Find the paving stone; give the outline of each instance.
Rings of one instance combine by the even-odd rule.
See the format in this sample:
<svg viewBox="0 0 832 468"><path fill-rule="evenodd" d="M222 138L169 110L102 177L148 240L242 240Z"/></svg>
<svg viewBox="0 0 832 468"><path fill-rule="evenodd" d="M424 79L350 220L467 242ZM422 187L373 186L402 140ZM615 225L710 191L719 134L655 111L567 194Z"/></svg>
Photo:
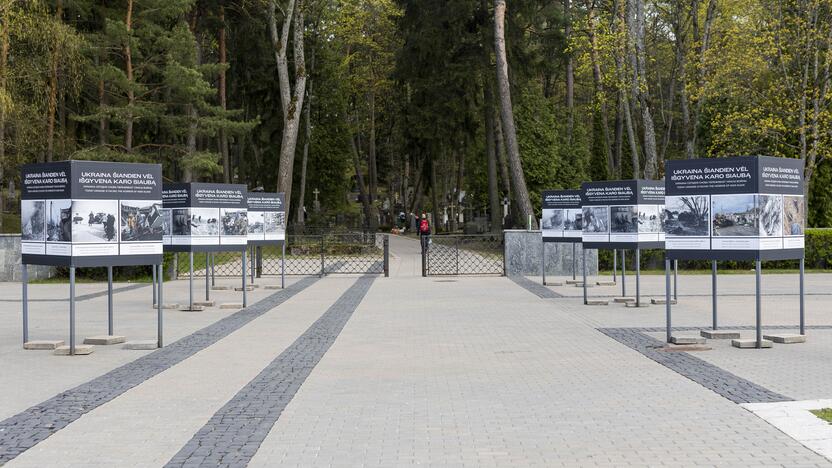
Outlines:
<svg viewBox="0 0 832 468"><path fill-rule="evenodd" d="M731 339L731 345L736 348L745 349L757 348L757 343L756 339ZM773 348L773 342L766 339L762 339L760 343L760 348Z"/></svg>
<svg viewBox="0 0 832 468"><path fill-rule="evenodd" d="M247 291L253 291L254 288L252 286L248 285L247 285L245 289ZM241 292L243 291L243 287L236 287L235 286L234 291Z"/></svg>
<svg viewBox="0 0 832 468"><path fill-rule="evenodd" d="M162 309L176 309L180 308L180 304L176 303L163 303L162 305ZM158 305L157 304L153 304L152 308L154 309L158 309Z"/></svg>
<svg viewBox="0 0 832 468"><path fill-rule="evenodd" d="M563 296L540 284L538 282L532 281L524 276L509 276L508 278L525 289L541 298L558 298Z"/></svg>
<svg viewBox="0 0 832 468"><path fill-rule="evenodd" d="M72 389L61 393L35 406L0 422L0 466L6 463L79 418L85 413L112 400L125 392L220 340L318 281L319 277L307 277L245 309L232 314L194 333Z"/></svg>
<svg viewBox="0 0 832 468"><path fill-rule="evenodd" d="M134 340L125 343L122 349L131 350L153 350L158 349L158 342L155 340Z"/></svg>
<svg viewBox="0 0 832 468"><path fill-rule="evenodd" d="M609 300L591 299L587 299L585 306L586 305L597 306L601 306L601 305L605 306L609 304Z"/></svg>
<svg viewBox="0 0 832 468"><path fill-rule="evenodd" d="M230 286L212 286L211 289L215 291L225 291L230 290L233 288Z"/></svg>
<svg viewBox="0 0 832 468"><path fill-rule="evenodd" d="M562 286L565 284L561 281L547 281L543 283L545 287L546 286Z"/></svg>
<svg viewBox="0 0 832 468"><path fill-rule="evenodd" d="M709 339L737 339L741 338L740 332L736 331L712 330L700 330L700 336Z"/></svg>
<svg viewBox="0 0 832 468"><path fill-rule="evenodd" d="M670 339L671 343L679 345L704 344L706 343L706 339L701 337L691 336L678 336L672 335Z"/></svg>
<svg viewBox="0 0 832 468"><path fill-rule="evenodd" d="M596 285L601 286L615 286L617 283L614 281L598 281L597 280Z"/></svg>
<svg viewBox="0 0 832 468"><path fill-rule="evenodd" d="M623 305L628 308L643 308L651 306L648 302L642 301L638 303L634 302L627 302Z"/></svg>
<svg viewBox="0 0 832 468"><path fill-rule="evenodd" d="M564 282L568 285L573 285L582 284L582 280L573 279L573 280L568 279Z"/></svg>
<svg viewBox="0 0 832 468"><path fill-rule="evenodd" d="M88 355L93 353L94 349L93 345L79 344L75 346L75 355ZM55 349L54 354L60 356L70 356L70 346L61 346Z"/></svg>
<svg viewBox="0 0 832 468"><path fill-rule="evenodd" d="M24 349L29 350L54 350L59 347L64 345L64 340L31 340L23 344Z"/></svg>
<svg viewBox="0 0 832 468"><path fill-rule="evenodd" d="M188 312L201 312L207 309L203 306L195 304L191 306L189 305L184 305L180 306L179 311Z"/></svg>
<svg viewBox="0 0 832 468"><path fill-rule="evenodd" d="M193 304L195 306L208 307L212 307L215 305L215 301L211 300L204 300L202 301L194 301Z"/></svg>
<svg viewBox="0 0 832 468"><path fill-rule="evenodd" d="M668 304L666 299L662 299L652 298L651 303L655 305L664 305ZM671 299L669 303L673 305L677 304L677 300L673 299Z"/></svg>
<svg viewBox="0 0 832 468"><path fill-rule="evenodd" d="M308 329L219 410L165 466L170 467L205 466L235 467L247 465L274 424L307 378L335 341L375 280L375 276L362 276Z"/></svg>
<svg viewBox="0 0 832 468"><path fill-rule="evenodd" d="M127 340L125 336L115 335L101 335L97 336L88 337L84 339L84 344L95 345L110 345L123 343Z"/></svg>
<svg viewBox="0 0 832 468"><path fill-rule="evenodd" d="M635 302L635 298L633 297L616 297L612 300L616 303L620 303Z"/></svg>
<svg viewBox="0 0 832 468"><path fill-rule="evenodd" d="M772 334L770 335L763 335L764 339L780 344L787 344L806 343L806 336L798 334Z"/></svg>

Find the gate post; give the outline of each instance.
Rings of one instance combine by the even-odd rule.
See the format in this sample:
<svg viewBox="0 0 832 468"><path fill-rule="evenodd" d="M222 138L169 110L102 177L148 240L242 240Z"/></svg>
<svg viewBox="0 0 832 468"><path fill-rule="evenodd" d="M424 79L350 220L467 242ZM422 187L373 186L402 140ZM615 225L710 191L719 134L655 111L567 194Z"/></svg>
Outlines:
<svg viewBox="0 0 832 468"><path fill-rule="evenodd" d="M383 262L384 276L389 278L389 236L385 234L383 241L383 256L384 254Z"/></svg>
<svg viewBox="0 0 832 468"><path fill-rule="evenodd" d="M420 236L421 251L422 263L422 276L425 277L427 276L427 267L426 262L428 257L427 254L427 244L425 240L425 236Z"/></svg>
<svg viewBox="0 0 832 468"><path fill-rule="evenodd" d="M325 259L324 246L325 248L324 241L324 234L322 234L321 237L320 245L321 265L321 271L320 275L322 278L325 274Z"/></svg>

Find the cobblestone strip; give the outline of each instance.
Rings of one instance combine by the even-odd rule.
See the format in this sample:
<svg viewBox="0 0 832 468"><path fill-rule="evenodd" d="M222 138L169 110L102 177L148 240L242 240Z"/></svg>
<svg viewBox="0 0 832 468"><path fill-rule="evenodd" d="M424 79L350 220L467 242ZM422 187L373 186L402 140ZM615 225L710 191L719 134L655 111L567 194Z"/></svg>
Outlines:
<svg viewBox="0 0 832 468"><path fill-rule="evenodd" d="M526 276L511 276L507 277L518 285L541 298L563 298L564 296L555 292L550 289L527 278Z"/></svg>
<svg viewBox="0 0 832 468"><path fill-rule="evenodd" d="M598 331L639 352L648 358L709 389L735 403L757 403L790 401L794 399L777 393L744 379L705 361L685 352L672 352L660 351L667 345L663 342L643 333L648 330L628 328L603 328Z"/></svg>
<svg viewBox="0 0 832 468"><path fill-rule="evenodd" d="M375 276L362 276L314 323L291 345L287 348L219 410L168 463L166 467L201 466L212 467L246 467L286 407L336 339L366 294L375 279Z"/></svg>
<svg viewBox="0 0 832 468"><path fill-rule="evenodd" d="M300 280L248 307L226 317L167 346L150 353L79 386L59 394L14 416L0 422L0 466L21 454L79 418L84 414L112 400L150 378L179 363L237 330L251 321L276 307L319 280L315 277L308 277Z"/></svg>

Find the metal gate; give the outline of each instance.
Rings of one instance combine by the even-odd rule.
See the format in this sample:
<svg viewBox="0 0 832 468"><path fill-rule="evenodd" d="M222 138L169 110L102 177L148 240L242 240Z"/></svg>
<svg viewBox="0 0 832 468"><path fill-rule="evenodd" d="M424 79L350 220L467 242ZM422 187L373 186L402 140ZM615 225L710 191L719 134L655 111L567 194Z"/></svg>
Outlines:
<svg viewBox="0 0 832 468"><path fill-rule="evenodd" d="M484 235L437 235L422 239L422 276L463 275L505 275L504 250L504 239L502 235L486 234Z"/></svg>
<svg viewBox="0 0 832 468"><path fill-rule="evenodd" d="M284 260L282 246L266 246L249 249L246 253L249 257L249 265L254 267L256 276L279 276L283 267L286 275L312 275L322 276L330 274L382 274L387 275L389 271L389 245L387 236L360 232L317 235L287 235ZM206 265L213 269L213 275L217 277L240 277L242 270L242 252L215 252L211 262L206 254L196 254L194 260L194 276L206 276ZM189 263L186 253L181 253L177 259L177 273L188 275Z"/></svg>

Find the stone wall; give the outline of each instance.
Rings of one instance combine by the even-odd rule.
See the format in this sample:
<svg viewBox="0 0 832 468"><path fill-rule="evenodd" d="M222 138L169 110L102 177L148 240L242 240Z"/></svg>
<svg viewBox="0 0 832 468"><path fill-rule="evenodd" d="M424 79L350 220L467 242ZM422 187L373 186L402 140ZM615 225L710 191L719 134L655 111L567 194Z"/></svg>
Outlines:
<svg viewBox="0 0 832 468"><path fill-rule="evenodd" d="M507 275L540 276L542 265L541 258L544 246L546 257L546 276L572 276L572 245L563 243L543 243L540 230L505 230L504 234L505 238L505 262ZM596 275L598 270L598 261L597 250L587 250L587 275ZM582 276L582 269L581 246L577 243L575 251L576 257L577 276Z"/></svg>
<svg viewBox="0 0 832 468"><path fill-rule="evenodd" d="M20 281L22 270L20 265L21 259L21 238L20 234L0 234L0 281ZM31 265L28 267L29 279L41 279L54 276L56 270L52 267Z"/></svg>

